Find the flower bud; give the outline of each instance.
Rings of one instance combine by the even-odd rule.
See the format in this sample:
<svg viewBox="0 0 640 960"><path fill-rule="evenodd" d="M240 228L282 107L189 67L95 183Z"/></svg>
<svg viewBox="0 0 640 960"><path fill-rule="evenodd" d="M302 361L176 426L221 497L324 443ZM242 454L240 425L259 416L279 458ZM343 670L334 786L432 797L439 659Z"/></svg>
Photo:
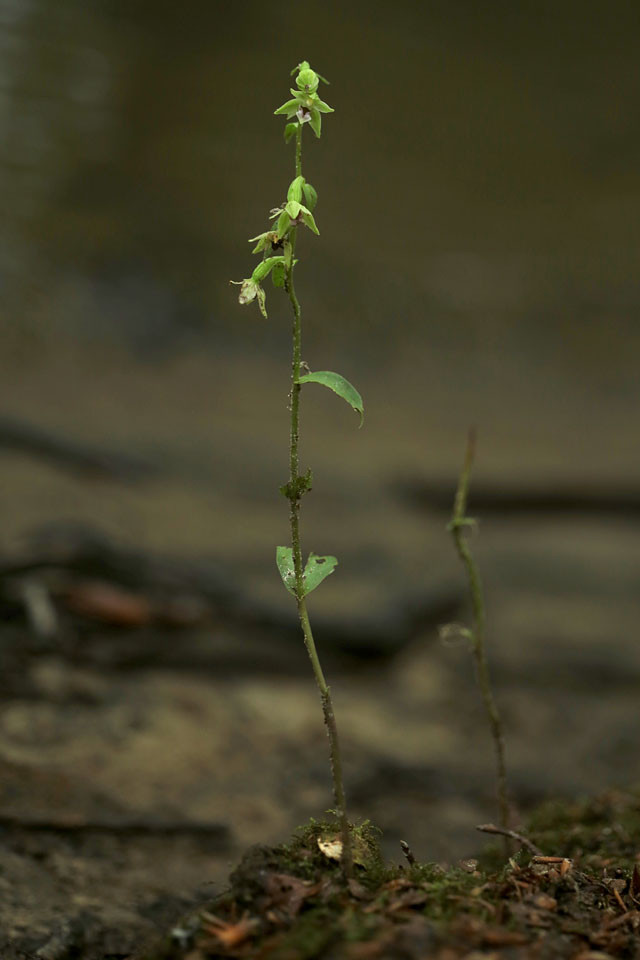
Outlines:
<svg viewBox="0 0 640 960"><path fill-rule="evenodd" d="M315 71L309 68L301 69L296 78L296 84L300 90L305 90L309 93L315 93L319 85L319 78Z"/></svg>

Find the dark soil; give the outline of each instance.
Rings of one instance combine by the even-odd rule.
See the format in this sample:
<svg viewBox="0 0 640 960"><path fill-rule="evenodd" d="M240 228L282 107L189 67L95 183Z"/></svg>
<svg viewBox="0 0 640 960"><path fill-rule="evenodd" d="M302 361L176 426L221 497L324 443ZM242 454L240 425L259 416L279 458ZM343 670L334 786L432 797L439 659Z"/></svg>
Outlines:
<svg viewBox="0 0 640 960"><path fill-rule="evenodd" d="M497 849L488 851L482 861L464 861L453 867L430 864L385 865L380 855L375 831L368 823L356 829L356 876L345 884L339 864L321 846L336 839L335 824L310 822L287 846L251 848L231 877L229 889L209 904L183 918L161 941L139 951L136 960L201 960L224 957L299 960L326 958L332 960L410 960L431 957L441 960L530 957L587 960L640 957L640 879L638 847L640 820L640 794L610 793L590 802L545 805L532 816L528 839L547 852L536 856L524 845L501 864Z"/></svg>

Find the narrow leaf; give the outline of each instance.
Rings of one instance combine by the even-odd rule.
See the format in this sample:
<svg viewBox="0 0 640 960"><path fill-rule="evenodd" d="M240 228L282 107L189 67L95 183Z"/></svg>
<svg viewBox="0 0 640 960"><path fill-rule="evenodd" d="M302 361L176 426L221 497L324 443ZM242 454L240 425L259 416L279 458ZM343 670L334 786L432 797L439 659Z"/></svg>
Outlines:
<svg viewBox="0 0 640 960"><path fill-rule="evenodd" d="M332 108L325 102L316 97L314 102L314 106L322 113L328 113L335 112L333 108Z"/></svg>
<svg viewBox="0 0 640 960"><path fill-rule="evenodd" d="M282 239L288 231L291 221L290 217L286 211L283 211L280 215L276 225L276 232L279 239Z"/></svg>
<svg viewBox="0 0 640 960"><path fill-rule="evenodd" d="M286 102L274 111L275 115L287 114L288 116L292 116L296 111L298 109L299 103L297 99L293 99Z"/></svg>
<svg viewBox="0 0 640 960"><path fill-rule="evenodd" d="M302 213L302 220L305 225L317 235L319 235L319 231L316 224L313 216L311 212L307 210L308 211Z"/></svg>
<svg viewBox="0 0 640 960"><path fill-rule="evenodd" d="M312 591L328 576L333 572L338 563L337 558L332 556L318 556L312 552L309 556L304 572L304 594L305 596Z"/></svg>
<svg viewBox="0 0 640 960"><path fill-rule="evenodd" d="M310 373L298 378L298 383L314 382L325 386L332 390L349 404L360 415L360 425L361 427L364 419L364 411L362 397L352 384L340 375L334 372L328 371L319 371Z"/></svg>
<svg viewBox="0 0 640 960"><path fill-rule="evenodd" d="M317 203L317 193L314 188L310 183L305 182L303 185L303 190L306 202L308 207L312 213Z"/></svg>
<svg viewBox="0 0 640 960"><path fill-rule="evenodd" d="M249 242L257 241L257 245L253 248L252 253L260 252L269 246L273 237L273 233L269 232L266 232L250 239Z"/></svg>
<svg viewBox="0 0 640 960"><path fill-rule="evenodd" d="M321 113L315 106L310 108L310 124L316 136L316 137L320 138L321 134Z"/></svg>
<svg viewBox="0 0 640 960"><path fill-rule="evenodd" d="M256 293L256 296L261 314L266 319L268 319L266 308L266 294L263 288L258 285Z"/></svg>
<svg viewBox="0 0 640 960"><path fill-rule="evenodd" d="M285 587L294 596L296 596L296 582L292 548L284 546L278 546L276 550L276 562Z"/></svg>

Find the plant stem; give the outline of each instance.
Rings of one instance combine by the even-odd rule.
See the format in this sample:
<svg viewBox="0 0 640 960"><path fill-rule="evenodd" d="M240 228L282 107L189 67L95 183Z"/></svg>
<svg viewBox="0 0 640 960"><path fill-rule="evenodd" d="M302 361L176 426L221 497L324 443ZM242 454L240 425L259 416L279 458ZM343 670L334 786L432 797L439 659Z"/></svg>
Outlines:
<svg viewBox="0 0 640 960"><path fill-rule="evenodd" d="M294 258L297 228L293 227L290 234L291 255L285 276L285 284L293 310L293 323L292 338L293 346L290 403L290 473L288 491L292 548L296 581L296 593L298 613L305 643L319 691L329 742L334 797L340 821L342 838L342 866L345 877L351 877L353 869L351 837L347 816L346 801L343 783L341 755L331 695L319 659L310 623L305 600L299 518L301 493L299 486L299 414L301 385L298 381L301 364L301 309L296 294L293 279ZM299 123L296 133L296 176L301 176L302 127Z"/></svg>
<svg viewBox="0 0 640 960"><path fill-rule="evenodd" d="M452 518L449 527L458 553L467 573L471 595L474 625L471 632L472 650L475 661L477 677L488 718L495 751L499 816L501 828L507 832L509 828L509 816L504 738L501 718L493 695L485 645L485 605L480 575L465 537L464 528L472 525L473 521L466 517L467 500L476 442L475 431L471 430L468 437L465 458L456 493Z"/></svg>

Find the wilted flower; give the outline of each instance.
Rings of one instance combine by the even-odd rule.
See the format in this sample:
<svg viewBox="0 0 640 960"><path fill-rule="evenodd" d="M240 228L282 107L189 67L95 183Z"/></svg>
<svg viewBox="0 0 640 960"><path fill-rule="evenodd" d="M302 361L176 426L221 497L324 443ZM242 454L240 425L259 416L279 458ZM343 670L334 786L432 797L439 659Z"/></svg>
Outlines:
<svg viewBox="0 0 640 960"><path fill-rule="evenodd" d="M266 294L260 282L265 279L272 271L275 267L279 268L284 265L284 257L280 256L273 256L264 259L256 266L251 277L240 281L231 281L232 284L241 285L241 290L239 296L239 303L243 305L250 303L255 299L258 303L262 315L267 319L266 304Z"/></svg>
<svg viewBox="0 0 640 960"><path fill-rule="evenodd" d="M267 319L266 304L266 295L264 290L259 283L251 278L240 281L231 281L232 284L241 285L241 290L238 298L240 305L245 305L257 299L260 310L265 319Z"/></svg>

